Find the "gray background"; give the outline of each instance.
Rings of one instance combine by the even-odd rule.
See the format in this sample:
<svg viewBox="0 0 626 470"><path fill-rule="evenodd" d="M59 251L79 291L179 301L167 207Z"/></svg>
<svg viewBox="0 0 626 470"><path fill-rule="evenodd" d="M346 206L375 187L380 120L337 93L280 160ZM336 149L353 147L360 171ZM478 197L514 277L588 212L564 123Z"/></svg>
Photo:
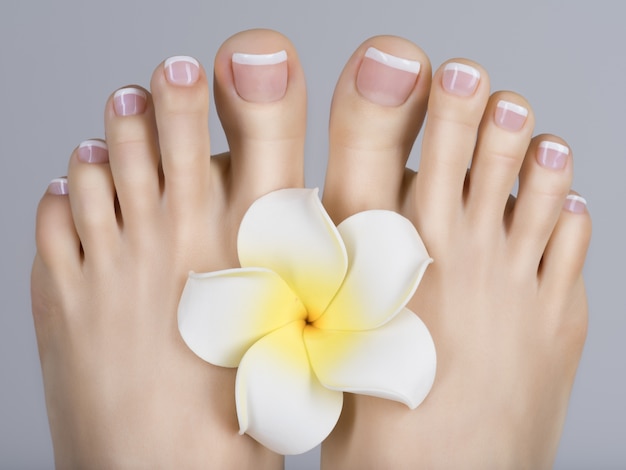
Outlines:
<svg viewBox="0 0 626 470"><path fill-rule="evenodd" d="M564 136L574 149L576 172L574 187L587 198L594 220L594 236L586 269L590 306L590 328L556 464L557 469L626 469L625 409L626 301L623 268L626 264L624 221L626 161L624 149L626 100L625 17L619 2L490 2L394 0L312 0L305 3L277 0L255 1L234 0L215 2L190 0L145 2L119 1L2 1L0 8L0 217L2 221L0 251L0 467L8 469L41 469L53 466L29 297L29 269L34 250L33 232L36 203L51 178L64 174L69 153L82 139L103 136L102 116L105 99L116 88L132 82L147 86L152 69L166 57L179 54L194 55L211 71L214 54L222 41L239 30L255 27L277 28L291 38L299 51L307 77L310 97L306 171L308 186L322 186L326 161L328 109L334 84L345 61L361 41L374 34L397 34L418 43L429 54L435 67L449 57L462 56L477 60L490 71L493 89L513 89L527 96L537 114L537 132L551 132ZM317 468L318 451L288 459L288 469ZM226 150L226 143L213 110L211 126L215 153Z"/></svg>

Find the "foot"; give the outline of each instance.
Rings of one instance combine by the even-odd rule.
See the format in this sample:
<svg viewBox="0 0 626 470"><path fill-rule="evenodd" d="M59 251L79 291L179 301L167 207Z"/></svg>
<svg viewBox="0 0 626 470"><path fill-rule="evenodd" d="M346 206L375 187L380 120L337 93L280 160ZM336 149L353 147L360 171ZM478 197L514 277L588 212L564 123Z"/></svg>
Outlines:
<svg viewBox="0 0 626 470"><path fill-rule="evenodd" d="M323 468L465 468L490 469L515 468L550 468L555 456L570 393L586 334L587 308L581 272L590 235L590 220L583 199L571 193L572 155L565 141L551 134L532 137L534 114L524 98L512 92L499 92L489 96L489 79L484 69L468 60L451 60L438 69L432 78L428 59L419 48L399 38L379 37L366 41L351 58L339 80L331 111L329 164L323 202L337 223L356 211L381 208L395 210L414 222L434 260L408 307L421 317L432 333L438 353L437 377L429 396L414 412L397 403L364 396L347 396L340 422L322 448ZM405 169L406 160L426 113L419 173ZM519 177L518 198L508 195ZM405 62L382 56L378 51L410 60Z"/></svg>
<svg viewBox="0 0 626 470"><path fill-rule="evenodd" d="M249 31L230 38L218 52L215 63L215 99L231 152L210 159L208 127L208 91L206 74L193 58L176 57L160 65L153 74L150 93L137 87L121 88L107 102L105 115L106 141L85 141L71 155L67 179L54 180L40 202L37 218L37 253L32 272L32 302L57 468L282 468L282 457L271 453L250 438L238 434L234 395L235 371L211 366L193 354L179 336L176 315L178 301L189 270L202 272L238 266L235 242L240 219L252 201L272 190L303 186L303 147L305 127L305 84L294 47L281 35L267 31ZM278 57L271 65L250 65L250 56L232 56L236 53L271 54L285 51L287 55L253 57L257 62Z"/></svg>

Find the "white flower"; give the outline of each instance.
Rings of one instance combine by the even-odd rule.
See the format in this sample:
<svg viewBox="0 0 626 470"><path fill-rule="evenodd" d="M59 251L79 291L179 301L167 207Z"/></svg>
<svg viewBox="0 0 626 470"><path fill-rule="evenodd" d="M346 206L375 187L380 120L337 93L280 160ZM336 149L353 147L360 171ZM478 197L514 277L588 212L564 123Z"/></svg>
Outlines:
<svg viewBox="0 0 626 470"><path fill-rule="evenodd" d="M436 361L434 345L426 325L406 307L431 260L416 230L408 220L391 211L367 211L353 215L335 227L317 197L317 189L284 189L268 194L253 203L242 221L238 238L238 254L242 268L203 274L191 273L181 297L178 316L180 333L187 344L199 357L215 365L238 368L236 382L236 405L241 434L247 433L273 451L284 454L302 453L321 443L336 425L343 403L343 392L359 393L395 400L414 408L426 397L434 380Z"/></svg>

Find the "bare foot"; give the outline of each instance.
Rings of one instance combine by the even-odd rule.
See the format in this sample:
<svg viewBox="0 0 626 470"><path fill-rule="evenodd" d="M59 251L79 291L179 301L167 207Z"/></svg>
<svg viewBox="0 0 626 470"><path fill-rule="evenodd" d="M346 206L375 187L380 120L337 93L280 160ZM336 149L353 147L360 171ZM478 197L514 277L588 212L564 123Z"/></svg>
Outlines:
<svg viewBox="0 0 626 470"><path fill-rule="evenodd" d="M590 220L583 199L568 192L572 177L572 155L564 140L552 135L532 136L534 117L526 100L513 92L490 93L487 73L475 63L463 59L447 61L432 77L428 59L419 48L399 38L379 37L368 40L353 54L338 83L331 113L330 157L324 202L335 222L364 209L382 208L396 210L413 221L434 260L409 307L423 319L433 335L438 354L438 369L434 386L423 404L413 411L395 402L361 396L347 396L340 422L322 448L323 468L426 468L457 469L550 468L557 449L571 389L586 334L587 308L581 272L591 231ZM428 108L419 173L405 169L406 159ZM412 64L367 51L370 46L389 54L421 63L417 78ZM508 196L519 175L518 199Z"/></svg>
<svg viewBox="0 0 626 470"><path fill-rule="evenodd" d="M175 312L188 271L209 271L238 265L234 243L241 217L253 200L270 191L303 185L303 147L305 127L305 85L299 62L291 43L279 34L267 31L249 31L230 38L218 52L215 65L215 93L218 109L232 153L209 159L207 77L193 59L179 56L160 65L153 74L150 93L137 87L121 89L107 101L105 115L106 141L85 141L71 156L67 179L54 180L41 201L37 218L37 252L32 275L32 302L57 468L282 468L283 460L248 437L238 435L234 396L235 371L211 366L194 355L180 339ZM251 57L237 55L237 64L230 63L234 53L272 54L284 51L272 65L249 65ZM267 59L256 55L251 62Z"/></svg>

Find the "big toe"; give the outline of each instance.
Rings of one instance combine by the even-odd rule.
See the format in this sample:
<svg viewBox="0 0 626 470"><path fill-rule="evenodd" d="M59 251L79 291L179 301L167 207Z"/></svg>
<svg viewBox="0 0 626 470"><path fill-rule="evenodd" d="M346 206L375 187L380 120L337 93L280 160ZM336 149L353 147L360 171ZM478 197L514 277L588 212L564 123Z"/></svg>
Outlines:
<svg viewBox="0 0 626 470"><path fill-rule="evenodd" d="M230 186L227 190L229 198L234 205L245 209L255 199L274 190L290 187L301 187L304 183L303 157L306 126L306 89L304 77L297 53L292 43L282 34L269 30L250 30L233 35L221 47L216 56L214 90L217 110L230 147Z"/></svg>
<svg viewBox="0 0 626 470"><path fill-rule="evenodd" d="M425 116L431 77L430 62L424 52L411 42L397 37L379 36L365 41L350 58L341 75L337 84L331 109L329 161L324 192L324 202L332 217L338 222L355 212L370 209L386 209L399 211L406 180L405 164Z"/></svg>

